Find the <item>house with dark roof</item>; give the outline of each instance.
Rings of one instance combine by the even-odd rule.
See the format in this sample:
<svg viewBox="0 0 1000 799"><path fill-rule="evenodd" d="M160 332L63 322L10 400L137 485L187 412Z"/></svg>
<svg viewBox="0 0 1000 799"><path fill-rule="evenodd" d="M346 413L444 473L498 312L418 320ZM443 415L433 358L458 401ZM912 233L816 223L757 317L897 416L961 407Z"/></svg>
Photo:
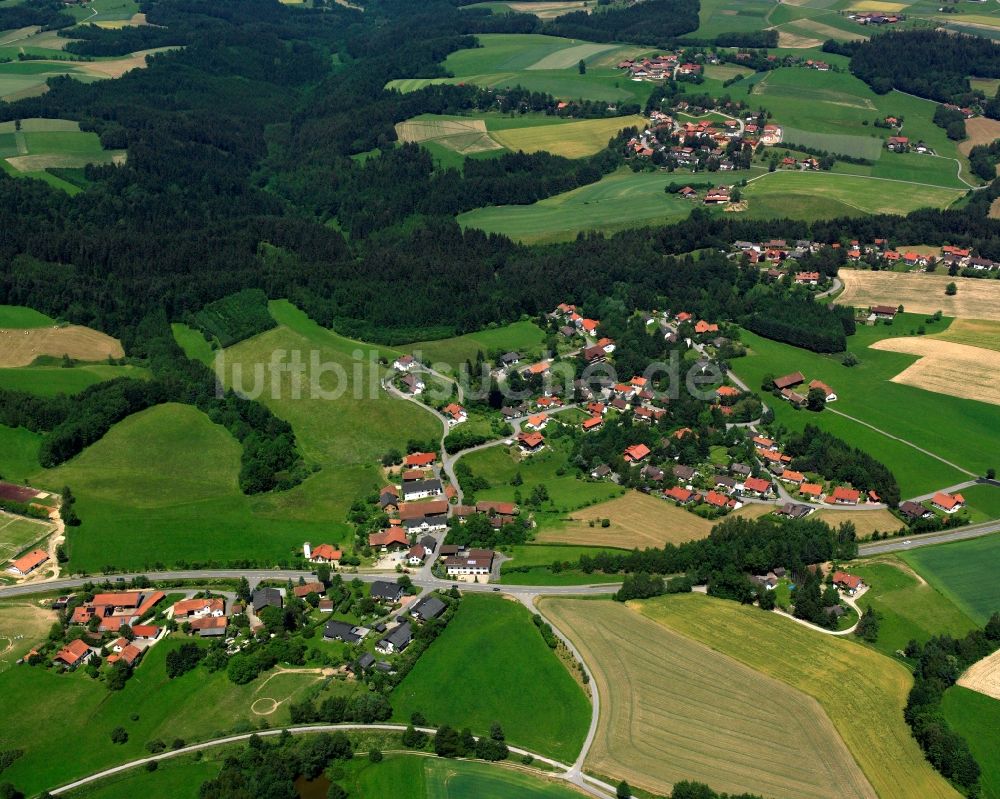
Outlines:
<svg viewBox="0 0 1000 799"><path fill-rule="evenodd" d="M392 582L378 580L372 583L370 593L371 598L376 601L381 602L396 603L401 599L404 593L402 586Z"/></svg>
<svg viewBox="0 0 1000 799"><path fill-rule="evenodd" d="M445 603L437 597L432 595L428 595L419 600L410 610L410 615L421 621L426 621L437 618L444 613L447 607Z"/></svg>
<svg viewBox="0 0 1000 799"><path fill-rule="evenodd" d="M375 650L383 654L391 654L404 651L411 641L413 637L411 625L407 622L403 622L393 629L384 637L376 643Z"/></svg>
<svg viewBox="0 0 1000 799"><path fill-rule="evenodd" d="M251 603L255 613L259 612L263 608L271 606L280 608L283 607L283 595L281 590L271 587L259 588L252 593Z"/></svg>

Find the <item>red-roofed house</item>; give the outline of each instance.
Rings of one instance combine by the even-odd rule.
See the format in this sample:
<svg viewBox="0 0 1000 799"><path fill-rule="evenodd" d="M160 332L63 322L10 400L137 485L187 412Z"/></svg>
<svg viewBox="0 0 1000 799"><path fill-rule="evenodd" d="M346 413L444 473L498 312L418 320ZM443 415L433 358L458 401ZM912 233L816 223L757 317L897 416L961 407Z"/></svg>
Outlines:
<svg viewBox="0 0 1000 799"><path fill-rule="evenodd" d="M832 577L834 585L846 591L853 596L864 584L861 578L842 571L836 571Z"/></svg>
<svg viewBox="0 0 1000 799"><path fill-rule="evenodd" d="M437 457L436 453L425 452L418 452L407 455L404 460L404 466L409 467L425 467L431 465L436 461Z"/></svg>
<svg viewBox="0 0 1000 799"><path fill-rule="evenodd" d="M26 576L35 570L49 559L48 554L43 550L37 549L13 561L8 570L9 571L20 576Z"/></svg>
<svg viewBox="0 0 1000 799"><path fill-rule="evenodd" d="M754 477L749 477L744 481L745 492L759 496L764 496L771 492L772 488L771 483L765 479Z"/></svg>
<svg viewBox="0 0 1000 799"><path fill-rule="evenodd" d="M329 544L321 544L311 550L309 560L318 563L332 563L339 562L342 557L343 553Z"/></svg>
<svg viewBox="0 0 1000 799"><path fill-rule="evenodd" d="M951 495L944 492L937 492L931 500L932 505L942 511L949 514L954 513L964 507L965 503L964 497L960 494Z"/></svg>
<svg viewBox="0 0 1000 799"><path fill-rule="evenodd" d="M626 448L623 456L627 463L638 463L649 455L651 451L645 444L637 444Z"/></svg>
<svg viewBox="0 0 1000 799"><path fill-rule="evenodd" d="M94 654L94 650L90 649L82 640L77 639L62 647L53 659L59 661L66 665L70 669L74 669L85 662Z"/></svg>
<svg viewBox="0 0 1000 799"><path fill-rule="evenodd" d="M860 498L860 491L840 486L834 488L832 493L828 498L828 503L832 504L857 505Z"/></svg>
<svg viewBox="0 0 1000 799"><path fill-rule="evenodd" d="M377 533L373 533L369 535L369 546L387 551L391 549L397 549L408 548L410 545L406 532L397 526Z"/></svg>
<svg viewBox="0 0 1000 799"><path fill-rule="evenodd" d="M535 432L530 433L520 433L517 438L520 449L526 453L539 451L544 445L544 437L541 433Z"/></svg>

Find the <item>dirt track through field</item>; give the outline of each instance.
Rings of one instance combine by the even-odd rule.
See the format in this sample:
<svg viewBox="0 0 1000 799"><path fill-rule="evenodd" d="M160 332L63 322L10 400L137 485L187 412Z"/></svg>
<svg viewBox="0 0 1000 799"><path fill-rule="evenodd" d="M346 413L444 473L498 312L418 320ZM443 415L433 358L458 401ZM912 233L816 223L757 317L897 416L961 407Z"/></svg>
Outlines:
<svg viewBox="0 0 1000 799"><path fill-rule="evenodd" d="M109 357L120 358L124 356L124 351L119 341L103 333L81 326L27 329L0 329L0 368L27 366L40 356L60 357L66 355L75 360L95 362L105 360Z"/></svg>
<svg viewBox="0 0 1000 799"><path fill-rule="evenodd" d="M958 680L959 685L993 698L1000 701L1000 649L998 651L972 665Z"/></svg>
<svg viewBox="0 0 1000 799"><path fill-rule="evenodd" d="M1000 321L1000 281L988 279L950 277L946 274L879 272L843 269L839 274L846 288L837 301L841 304L865 308L880 304L896 307L902 304L907 312L931 314L940 309L945 315L962 318ZM946 296L945 289L949 282L955 282L958 290L955 296Z"/></svg>
<svg viewBox="0 0 1000 799"><path fill-rule="evenodd" d="M921 356L919 360L892 378L892 382L910 385L930 391L1000 405L1000 381L996 378L1000 369L1000 352L936 339L915 337L886 339L873 343L870 348Z"/></svg>
<svg viewBox="0 0 1000 799"><path fill-rule="evenodd" d="M586 763L588 769L617 778L626 778L630 784L660 794L669 794L673 783L685 778L705 782L717 790L738 791L747 790L767 796L794 796L803 799L850 796L874 799L875 794L818 702L800 692L616 603L550 599L543 602L544 611L577 645L591 669L602 700L598 733Z"/></svg>

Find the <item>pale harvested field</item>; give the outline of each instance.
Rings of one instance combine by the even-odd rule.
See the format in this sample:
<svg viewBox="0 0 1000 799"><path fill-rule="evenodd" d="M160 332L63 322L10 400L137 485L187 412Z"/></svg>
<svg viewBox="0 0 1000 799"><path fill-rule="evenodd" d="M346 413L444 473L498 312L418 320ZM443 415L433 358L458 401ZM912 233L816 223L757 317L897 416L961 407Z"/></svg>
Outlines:
<svg viewBox="0 0 1000 799"><path fill-rule="evenodd" d="M820 46L823 42L821 40L802 36L778 29L779 39L778 41L779 47L798 49L806 49Z"/></svg>
<svg viewBox="0 0 1000 799"><path fill-rule="evenodd" d="M106 334L81 326L69 326L56 328L14 329L0 329L0 368L29 366L37 357L45 355L59 357L66 355L75 360L86 361L102 361L110 357L120 358L124 356L124 351L119 341Z"/></svg>
<svg viewBox="0 0 1000 799"><path fill-rule="evenodd" d="M585 120L556 125L546 125L493 131L490 135L499 143L514 151L522 150L526 152L544 151L570 158L584 157L598 152L607 146L607 142L623 128L631 127L644 128L647 120L639 116L605 119Z"/></svg>
<svg viewBox="0 0 1000 799"><path fill-rule="evenodd" d="M536 542L618 547L627 549L638 548L662 547L667 543L679 543L706 537L714 524L670 503L632 490L624 496L573 512L571 519L558 529L545 530L539 533ZM599 521L604 518L611 520L609 528L602 528ZM595 527L589 527L589 520L595 520Z"/></svg>
<svg viewBox="0 0 1000 799"><path fill-rule="evenodd" d="M886 339L873 343L871 348L921 356L919 360L892 378L892 382L910 385L930 391L1000 405L1000 352L946 341L914 337Z"/></svg>
<svg viewBox="0 0 1000 799"><path fill-rule="evenodd" d="M834 528L845 522L850 522L854 524L859 537L868 537L874 532L893 532L902 528L903 524L887 509L864 511L842 511L823 509L815 512L811 517L823 521Z"/></svg>
<svg viewBox="0 0 1000 799"><path fill-rule="evenodd" d="M672 783L685 779L705 782L718 791L748 791L765 795L820 799L848 796L872 799L877 797L817 701L728 657L673 631L620 604L607 601L545 600L541 609L572 638L591 670L602 701L598 733L585 765L595 772L629 780L630 784L662 795L671 792Z"/></svg>
<svg viewBox="0 0 1000 799"><path fill-rule="evenodd" d="M913 681L912 674L902 664L858 643L816 632L783 617L727 601L692 593L627 604L656 622L685 637L703 643L715 651L726 654L758 672L781 681L818 700L880 799L959 799L960 794L928 764L904 720L903 711ZM761 728L769 735L782 727L784 719L762 704Z"/></svg>
<svg viewBox="0 0 1000 799"><path fill-rule="evenodd" d="M399 123L395 127L399 141L414 143L433 141L449 149L464 155L479 152L503 149L503 145L494 140L487 131L484 120L471 119L467 120L411 120Z"/></svg>
<svg viewBox="0 0 1000 799"><path fill-rule="evenodd" d="M838 300L840 304L866 308L872 305L884 304L894 307L902 304L908 312L931 314L940 309L945 315L962 318L1000 321L1000 280L952 277L945 274L878 272L844 269L839 275L846 288ZM949 282L955 282L958 288L957 295L950 297L944 293Z"/></svg>
<svg viewBox="0 0 1000 799"><path fill-rule="evenodd" d="M993 698L1000 701L1000 649L998 651L974 664L962 674L958 680L959 685Z"/></svg>
<svg viewBox="0 0 1000 799"><path fill-rule="evenodd" d="M931 338L993 350L1000 351L1000 322L969 319L955 319L946 330L929 337Z"/></svg>
<svg viewBox="0 0 1000 799"><path fill-rule="evenodd" d="M981 117L977 117L965 121L968 138L958 145L958 150L967 157L972 148L977 145L990 143L1000 137L1000 121Z"/></svg>

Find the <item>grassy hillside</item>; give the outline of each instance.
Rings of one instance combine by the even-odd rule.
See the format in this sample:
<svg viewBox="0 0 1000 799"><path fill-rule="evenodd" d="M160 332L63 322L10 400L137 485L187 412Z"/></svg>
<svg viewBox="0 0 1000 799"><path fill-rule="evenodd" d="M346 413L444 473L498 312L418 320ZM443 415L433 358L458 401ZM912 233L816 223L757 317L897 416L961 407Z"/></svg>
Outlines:
<svg viewBox="0 0 1000 799"><path fill-rule="evenodd" d="M993 535L981 538L944 545L922 548L905 553L901 556L929 582L979 624L984 624L993 612L1000 611L1000 582L996 581L995 565L1000 555L1000 536Z"/></svg>
<svg viewBox="0 0 1000 799"><path fill-rule="evenodd" d="M1000 729L1000 701L959 686L954 686L945 692L942 709L949 725L966 739L974 756L981 767L981 799L1000 799L1000 741L997 736Z"/></svg>
<svg viewBox="0 0 1000 799"><path fill-rule="evenodd" d="M871 587L860 600L861 606L873 608L882 616L876 648L892 657L897 650L903 650L911 639L925 643L931 636L948 634L957 638L976 628L977 624L951 601L896 559L891 558L865 564L851 564L850 572L859 576Z"/></svg>
<svg viewBox="0 0 1000 799"><path fill-rule="evenodd" d="M542 608L574 641L592 670L603 703L598 736L587 760L588 767L658 794L668 794L671 784L682 779L703 781L720 791L746 791L770 796L821 797L871 797L876 796L819 704L793 688L672 631L621 604L608 601L548 599ZM768 717L781 722L769 725L765 736L758 733Z"/></svg>
<svg viewBox="0 0 1000 799"><path fill-rule="evenodd" d="M881 799L910 799L917 796L958 799L959 794L928 764L903 719L902 712L913 679L905 667L859 644L815 632L779 616L693 593L633 604L634 609L670 629L733 658L762 673L782 681L810 695L820 703Z"/></svg>
<svg viewBox="0 0 1000 799"><path fill-rule="evenodd" d="M468 725L475 733L488 733L491 722L500 721L510 743L569 762L576 758L589 726L590 704L580 687L542 638L524 607L510 599L470 593L463 598L460 609L444 633L432 645L390 697L398 720L407 723L414 712L421 712L433 726L447 723L460 728Z"/></svg>

